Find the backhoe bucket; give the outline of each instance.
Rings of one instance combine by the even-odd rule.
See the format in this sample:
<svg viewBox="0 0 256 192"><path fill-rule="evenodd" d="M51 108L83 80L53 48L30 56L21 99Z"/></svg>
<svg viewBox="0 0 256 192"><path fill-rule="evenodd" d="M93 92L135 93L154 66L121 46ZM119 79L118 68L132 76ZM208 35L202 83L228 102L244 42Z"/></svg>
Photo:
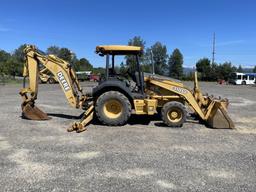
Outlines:
<svg viewBox="0 0 256 192"><path fill-rule="evenodd" d="M51 118L47 116L47 114L42 111L37 107L34 104L28 103L24 105L22 105L22 117L30 120L47 120L51 119Z"/></svg>
<svg viewBox="0 0 256 192"><path fill-rule="evenodd" d="M227 113L226 108L221 105L222 104L217 102L214 106L208 119L207 118L207 123L210 127L215 128L229 129L235 128L233 121L231 119Z"/></svg>

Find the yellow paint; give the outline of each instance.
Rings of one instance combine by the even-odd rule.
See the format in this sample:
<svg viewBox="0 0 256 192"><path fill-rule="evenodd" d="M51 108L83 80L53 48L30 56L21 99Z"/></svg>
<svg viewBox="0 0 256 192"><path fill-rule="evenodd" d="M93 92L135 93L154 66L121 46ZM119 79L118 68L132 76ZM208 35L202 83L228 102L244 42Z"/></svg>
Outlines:
<svg viewBox="0 0 256 192"><path fill-rule="evenodd" d="M143 49L141 47L135 46L118 45L117 45L101 45L96 47L96 51L104 50L105 51L142 51Z"/></svg>
<svg viewBox="0 0 256 192"><path fill-rule="evenodd" d="M156 110L157 106L157 102L159 102L155 99L135 99L134 102L135 110L135 114L140 115L146 114L149 115L153 115L158 112Z"/></svg>
<svg viewBox="0 0 256 192"><path fill-rule="evenodd" d="M170 111L172 110L168 111L168 112L167 116L169 120L170 121L175 123L180 121L182 118L182 113L178 110L177 110L173 109L175 110Z"/></svg>
<svg viewBox="0 0 256 192"><path fill-rule="evenodd" d="M111 119L115 119L119 118L123 111L123 108L121 102L117 100L113 99L111 100L110 100L104 103L103 110L103 112L106 116L107 117Z"/></svg>

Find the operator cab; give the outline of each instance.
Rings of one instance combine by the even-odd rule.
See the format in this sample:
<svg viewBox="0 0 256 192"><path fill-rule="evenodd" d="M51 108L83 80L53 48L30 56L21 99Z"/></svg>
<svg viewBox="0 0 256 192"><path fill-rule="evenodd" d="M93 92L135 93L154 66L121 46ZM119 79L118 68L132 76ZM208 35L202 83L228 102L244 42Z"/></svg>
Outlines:
<svg viewBox="0 0 256 192"><path fill-rule="evenodd" d="M103 45L101 46L97 46L96 49L96 53L100 55L101 56L106 56L106 66L104 82L107 81L112 81L112 83L115 81L120 81L124 79L128 80L127 75L131 77L131 78L135 83L137 88L136 91L137 92L143 95L144 95L144 80L143 73L141 70L139 62L139 56L142 54L143 50L141 47L134 46L116 45ZM134 70L131 66L127 66L129 67L125 73L127 74L117 74L115 70L115 56L128 56L126 55L131 55L135 57L136 62ZM134 92L134 89L131 91ZM111 62L110 64L110 60L111 58Z"/></svg>

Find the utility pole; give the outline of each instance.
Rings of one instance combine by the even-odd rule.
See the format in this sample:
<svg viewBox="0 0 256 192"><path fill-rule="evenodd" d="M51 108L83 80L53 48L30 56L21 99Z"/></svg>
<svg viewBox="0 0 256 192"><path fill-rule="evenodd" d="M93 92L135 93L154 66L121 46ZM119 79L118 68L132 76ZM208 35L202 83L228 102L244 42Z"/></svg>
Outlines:
<svg viewBox="0 0 256 192"><path fill-rule="evenodd" d="M215 53L216 55L215 48L215 31L213 34L213 45L212 49L213 47L212 52L212 64L214 64L215 60Z"/></svg>

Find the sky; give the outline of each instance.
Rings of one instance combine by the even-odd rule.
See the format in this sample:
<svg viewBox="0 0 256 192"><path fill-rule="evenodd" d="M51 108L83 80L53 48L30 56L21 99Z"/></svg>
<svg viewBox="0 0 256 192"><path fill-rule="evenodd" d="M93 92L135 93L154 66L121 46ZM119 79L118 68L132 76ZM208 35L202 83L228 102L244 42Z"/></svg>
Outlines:
<svg viewBox="0 0 256 192"><path fill-rule="evenodd" d="M212 43L213 33L216 32L216 50L215 61L218 63L229 61L236 66L241 65L244 67L252 67L256 65L256 1L252 0L135 0L98 0L96 1L89 0L0 0L0 48L9 52L14 51L20 44L34 44L42 50L46 50L48 46L55 45L68 48L75 52L79 58L84 57L88 59L96 67L105 66L103 58L94 53L96 45L117 44L127 44L129 39L135 36L139 36L146 41L146 47L149 47L158 41L167 46L168 54L172 53L173 49L178 48L184 54L184 67L194 67L198 59L205 57L211 58L212 54Z"/></svg>

